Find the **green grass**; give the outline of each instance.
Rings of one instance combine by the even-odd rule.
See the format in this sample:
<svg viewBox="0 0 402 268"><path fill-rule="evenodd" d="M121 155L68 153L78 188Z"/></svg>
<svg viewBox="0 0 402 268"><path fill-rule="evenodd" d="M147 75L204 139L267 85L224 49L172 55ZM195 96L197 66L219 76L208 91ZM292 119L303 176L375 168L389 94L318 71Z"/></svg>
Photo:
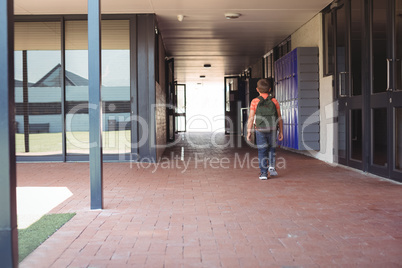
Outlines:
<svg viewBox="0 0 402 268"><path fill-rule="evenodd" d="M41 244L74 216L77 215L74 213L69 213L65 214L49 214L45 215L26 229L22 229L18 230L18 236L19 258L19 262L20 262Z"/></svg>
<svg viewBox="0 0 402 268"><path fill-rule="evenodd" d="M41 153L62 154L62 133L36 133L29 135L29 139L30 153ZM125 148L131 146L131 130L124 130L122 131L103 131L103 149L106 153L109 151L116 151L124 146L124 148L121 152L127 151L129 152L132 150ZM66 132L67 146L67 151L72 152L89 153L89 132L82 131L84 132ZM15 137L16 153L25 153L24 135L25 134L17 133Z"/></svg>

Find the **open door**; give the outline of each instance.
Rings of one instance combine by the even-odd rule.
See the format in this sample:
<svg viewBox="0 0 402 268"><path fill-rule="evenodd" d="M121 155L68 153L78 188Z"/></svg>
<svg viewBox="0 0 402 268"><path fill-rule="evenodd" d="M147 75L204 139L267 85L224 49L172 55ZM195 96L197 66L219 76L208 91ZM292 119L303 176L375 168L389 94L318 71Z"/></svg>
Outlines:
<svg viewBox="0 0 402 268"><path fill-rule="evenodd" d="M186 132L186 85L184 84L176 84L175 88L176 104L175 118L176 126L176 133L181 132Z"/></svg>

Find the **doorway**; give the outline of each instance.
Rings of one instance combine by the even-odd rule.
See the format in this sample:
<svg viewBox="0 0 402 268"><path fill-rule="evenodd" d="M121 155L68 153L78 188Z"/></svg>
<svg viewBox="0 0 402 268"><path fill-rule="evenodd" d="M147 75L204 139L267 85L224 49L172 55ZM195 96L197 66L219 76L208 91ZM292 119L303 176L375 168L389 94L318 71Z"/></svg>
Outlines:
<svg viewBox="0 0 402 268"><path fill-rule="evenodd" d="M335 73L334 82L339 109L338 120L338 162L342 164L396 180L402 181L402 65L402 0L371 0L367 1L359 0L343 0L334 8L335 44Z"/></svg>
<svg viewBox="0 0 402 268"><path fill-rule="evenodd" d="M176 133L182 132L186 132L186 85L184 84L176 84L175 87L176 104L175 111L175 115Z"/></svg>

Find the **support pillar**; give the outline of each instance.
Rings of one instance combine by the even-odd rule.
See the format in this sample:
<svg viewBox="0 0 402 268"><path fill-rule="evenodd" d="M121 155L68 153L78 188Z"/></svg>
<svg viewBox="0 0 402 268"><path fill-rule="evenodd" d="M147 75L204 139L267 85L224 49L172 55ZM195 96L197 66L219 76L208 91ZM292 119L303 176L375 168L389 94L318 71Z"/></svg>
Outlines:
<svg viewBox="0 0 402 268"><path fill-rule="evenodd" d="M89 130L90 152L89 158L90 166L90 181L91 209L103 209L103 168L102 145L102 112L101 89L101 0L88 0L88 44L89 92Z"/></svg>
<svg viewBox="0 0 402 268"><path fill-rule="evenodd" d="M1 267L18 267L18 237L16 207L16 170L15 147L15 126L14 109L15 105L14 96L14 39L13 0L0 0L0 172L0 253Z"/></svg>

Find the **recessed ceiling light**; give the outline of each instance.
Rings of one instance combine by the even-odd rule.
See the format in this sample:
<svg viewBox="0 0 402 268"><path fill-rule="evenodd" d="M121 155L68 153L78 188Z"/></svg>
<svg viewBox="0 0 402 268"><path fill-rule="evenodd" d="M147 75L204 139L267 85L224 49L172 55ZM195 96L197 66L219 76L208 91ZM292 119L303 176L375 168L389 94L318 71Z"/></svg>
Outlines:
<svg viewBox="0 0 402 268"><path fill-rule="evenodd" d="M226 13L224 14L226 19L235 19L239 18L241 14L237 13Z"/></svg>
<svg viewBox="0 0 402 268"><path fill-rule="evenodd" d="M182 22L184 18L184 15L180 14L176 16L178 17L177 18L179 22Z"/></svg>
<svg viewBox="0 0 402 268"><path fill-rule="evenodd" d="M211 66L211 64L204 64L205 69L206 68L210 68Z"/></svg>
<svg viewBox="0 0 402 268"><path fill-rule="evenodd" d="M207 76L203 75L200 75L200 78L205 78Z"/></svg>

